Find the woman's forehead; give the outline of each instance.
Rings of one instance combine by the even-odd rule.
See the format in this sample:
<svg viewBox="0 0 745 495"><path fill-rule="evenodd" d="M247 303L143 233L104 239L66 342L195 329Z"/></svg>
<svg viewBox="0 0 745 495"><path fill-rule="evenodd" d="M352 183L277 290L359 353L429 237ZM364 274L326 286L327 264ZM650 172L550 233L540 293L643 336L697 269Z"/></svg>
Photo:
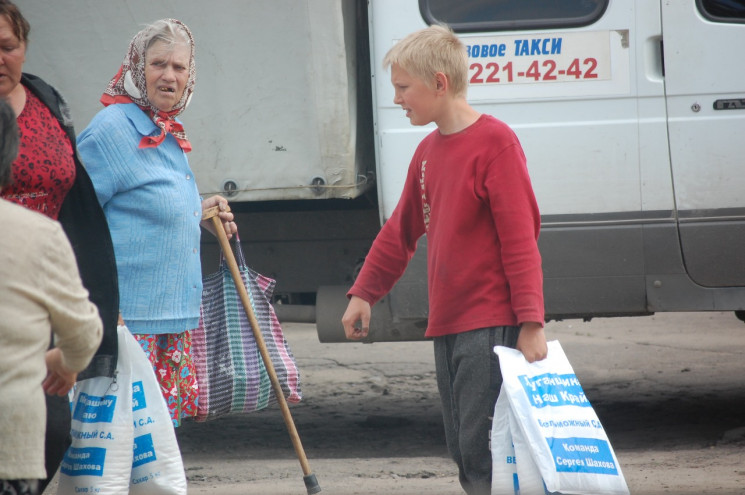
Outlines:
<svg viewBox="0 0 745 495"><path fill-rule="evenodd" d="M189 45L185 43L170 43L159 40L153 43L145 52L147 58L173 58L188 62L191 54Z"/></svg>
<svg viewBox="0 0 745 495"><path fill-rule="evenodd" d="M19 41L10 22L5 15L0 15L0 37L4 42L11 41Z"/></svg>

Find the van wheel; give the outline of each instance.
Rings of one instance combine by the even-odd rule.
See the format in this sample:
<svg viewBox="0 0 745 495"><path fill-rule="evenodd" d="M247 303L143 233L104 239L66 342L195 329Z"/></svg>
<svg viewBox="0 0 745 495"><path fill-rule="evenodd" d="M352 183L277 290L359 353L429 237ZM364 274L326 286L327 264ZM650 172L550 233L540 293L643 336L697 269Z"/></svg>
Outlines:
<svg viewBox="0 0 745 495"><path fill-rule="evenodd" d="M734 312L736 317L741 321L745 322L745 310L737 310Z"/></svg>

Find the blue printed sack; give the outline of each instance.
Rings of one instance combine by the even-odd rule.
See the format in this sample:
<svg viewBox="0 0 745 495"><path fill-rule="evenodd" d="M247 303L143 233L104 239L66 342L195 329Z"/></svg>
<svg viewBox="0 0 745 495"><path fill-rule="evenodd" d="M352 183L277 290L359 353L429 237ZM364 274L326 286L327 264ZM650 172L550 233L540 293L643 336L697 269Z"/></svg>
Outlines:
<svg viewBox="0 0 745 495"><path fill-rule="evenodd" d="M76 383L71 403L72 421L72 443L66 452L60 468L58 494L76 493L172 495L185 495L187 490L185 474L172 422L151 365L144 352L125 326L118 326L119 356L115 376L90 378Z"/></svg>
<svg viewBox="0 0 745 495"><path fill-rule="evenodd" d="M60 467L58 494L88 493L113 494L129 494L133 446L131 368L128 358L121 359L126 354L123 336L119 334L119 357L114 377L96 377L80 381L75 386L71 404L71 430L72 442L65 454Z"/></svg>
<svg viewBox="0 0 745 495"><path fill-rule="evenodd" d="M548 358L529 364L520 351L500 346L494 348L499 358L504 383L495 407L491 439L493 470L492 495L541 495L555 493L567 494L628 495L629 491L618 461L604 429L583 390L565 354L558 341L548 342Z"/></svg>
<svg viewBox="0 0 745 495"><path fill-rule="evenodd" d="M172 420L158 381L151 364L140 345L125 327L120 327L125 333L126 346L130 356L132 401L131 408L133 431L133 451L131 459L132 464L129 489L129 495L185 495L187 491L187 482Z"/></svg>

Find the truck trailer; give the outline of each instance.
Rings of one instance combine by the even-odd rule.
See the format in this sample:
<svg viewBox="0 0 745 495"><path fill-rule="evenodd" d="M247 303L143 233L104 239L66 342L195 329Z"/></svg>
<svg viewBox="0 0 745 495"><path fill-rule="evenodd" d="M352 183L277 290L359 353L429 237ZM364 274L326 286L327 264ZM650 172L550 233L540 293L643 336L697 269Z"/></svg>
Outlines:
<svg viewBox="0 0 745 495"><path fill-rule="evenodd" d="M345 341L340 321L349 289L377 232L395 208L414 148L434 126L413 127L394 101L389 73L382 68L382 57L395 42L411 32L435 23L448 24L467 46L470 66L468 100L476 109L509 123L522 143L542 217L540 238L547 319L637 316L669 311L745 311L745 150L745 64L741 63L745 37L745 1L735 0L261 0L175 1L25 0L20 7L32 26L24 70L45 78L66 97L79 132L100 108L99 96L120 65L132 36L144 25L159 18L174 17L189 25L196 42L197 84L192 102L181 117L194 148L188 157L203 196L218 193L229 198L250 266L277 281L274 304L281 319L315 321L322 342ZM369 341L423 340L428 315L425 236L402 279L374 308ZM206 274L215 269L220 252L216 241L205 235L201 253Z"/></svg>

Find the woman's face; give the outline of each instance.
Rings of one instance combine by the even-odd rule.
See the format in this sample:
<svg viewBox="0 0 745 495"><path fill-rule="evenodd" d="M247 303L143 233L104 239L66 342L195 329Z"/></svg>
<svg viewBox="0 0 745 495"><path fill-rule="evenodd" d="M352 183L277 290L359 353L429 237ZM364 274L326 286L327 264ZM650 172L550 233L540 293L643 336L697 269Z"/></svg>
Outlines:
<svg viewBox="0 0 745 495"><path fill-rule="evenodd" d="M0 15L0 97L6 98L20 83L25 55L26 46L24 42L20 41L13 32L12 26L5 15Z"/></svg>
<svg viewBox="0 0 745 495"><path fill-rule="evenodd" d="M169 45L161 41L156 41L147 50L145 56L145 76L147 92L147 96L152 105L162 112L170 111L180 101L189 77L190 47L184 44Z"/></svg>

